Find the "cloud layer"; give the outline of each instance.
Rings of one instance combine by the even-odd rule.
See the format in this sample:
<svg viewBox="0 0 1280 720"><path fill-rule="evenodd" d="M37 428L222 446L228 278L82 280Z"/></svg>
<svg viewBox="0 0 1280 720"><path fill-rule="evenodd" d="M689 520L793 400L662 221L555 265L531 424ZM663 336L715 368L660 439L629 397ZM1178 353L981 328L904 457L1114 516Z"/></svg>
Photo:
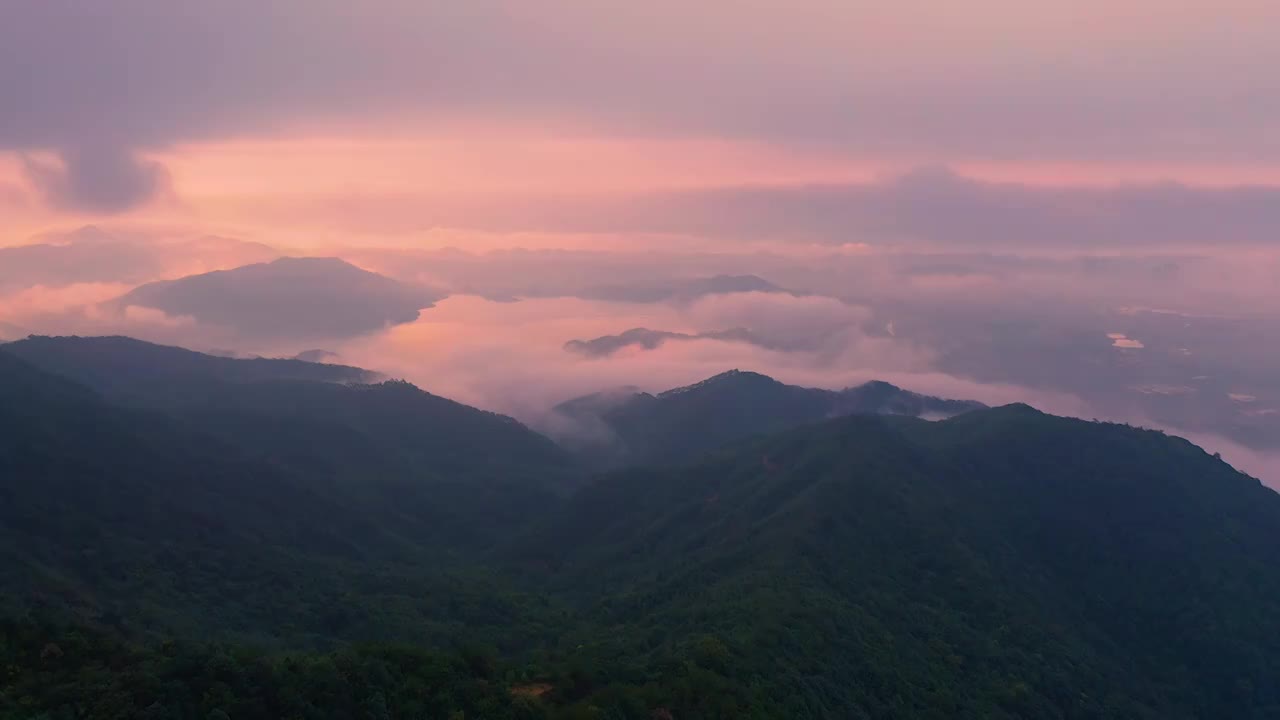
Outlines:
<svg viewBox="0 0 1280 720"><path fill-rule="evenodd" d="M636 195L620 198L546 198L533 203L496 203L482 212L470 207L442 220L500 231L657 234L717 238L725 242L768 241L827 244L868 243L886 246L1049 252L1067 250L1113 250L1241 245L1276 246L1280 241L1280 186L1199 187L1172 183L1100 186L1059 186L1012 182L992 182L965 176L944 167L925 167L873 182L729 187ZM396 216L394 202L368 210Z"/></svg>
<svg viewBox="0 0 1280 720"><path fill-rule="evenodd" d="M634 3L580 0L446 2L310 0L43 2L9 3L0 33L0 208L8 221L0 260L0 332L119 332L196 347L284 355L324 347L484 406L533 415L554 400L616 384L679 385L737 365L820 386L883 377L919 391L991 401L1027 400L1053 410L1138 419L1231 438L1261 451L1278 444L1280 261L1280 45L1274 41L1280 6L1256 0L1038 3L835 0ZM406 284L439 287L453 297L417 316L421 302L294 277L183 298L136 286L272 260L281 255L337 256ZM679 342L627 344L602 359L565 353L565 341L616 336L643 327ZM113 213L112 231L24 235Z"/></svg>
<svg viewBox="0 0 1280 720"><path fill-rule="evenodd" d="M112 212L142 201L162 184L160 174L137 154L184 141L270 135L303 127L378 126L493 121L548 125L609 135L740 138L894 162L1055 160L1270 166L1280 162L1274 129L1280 122L1280 53L1270 31L1280 23L1275 3L1223 0L1211 8L1193 0L1051 3L976 0L954 7L916 0L887 5L867 0L822 0L689 3L659 0L643 4L557 0L528 5L488 0L463 3L369 0L356 12L340 0L229 0L181 5L158 0L117 0L107 3L47 0L8 5L0 31L0 93L8 109L0 119L0 149L54 152L62 168L36 163L28 172L51 200L69 206Z"/></svg>

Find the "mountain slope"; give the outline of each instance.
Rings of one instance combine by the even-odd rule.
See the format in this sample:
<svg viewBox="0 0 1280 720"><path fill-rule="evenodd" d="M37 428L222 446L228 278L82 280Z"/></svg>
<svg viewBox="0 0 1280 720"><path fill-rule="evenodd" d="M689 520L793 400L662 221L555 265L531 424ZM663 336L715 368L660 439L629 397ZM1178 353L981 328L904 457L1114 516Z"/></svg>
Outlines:
<svg viewBox="0 0 1280 720"><path fill-rule="evenodd" d="M314 567L327 558L355 554L370 534L353 532L347 506L324 497L303 478L243 457L232 448L154 414L112 407L86 388L42 372L0 351L0 493L0 531L5 559L0 576L7 597L56 607L67 606L106 614L125 613L157 620L153 612L123 609L141 595L154 602L168 592L184 598L165 597L159 604L216 603L199 589L198 578L211 574L208 593L221 596L229 587L240 587L245 599L256 598L271 585L288 580L274 572L279 553L300 552ZM188 568L176 588L167 578Z"/></svg>
<svg viewBox="0 0 1280 720"><path fill-rule="evenodd" d="M165 696L210 716L212 707L236 707L249 717L281 717L281 710L253 709L261 656L241 648L176 654L168 638L242 639L289 650L391 638L456 647L462 665L425 674L518 701L519 717L720 718L1275 718L1280 707L1280 496L1189 443L1156 432L1047 416L1023 405L977 410L934 423L899 415L851 415L731 443L682 466L637 468L599 478L563 501L543 485L562 454L512 421L428 395L406 384L351 385L284 378L222 383L213 397L136 407L0 351L0 615L26 617L16 627L0 622L4 657L40 662L0 676L0 711L75 713L65 697L84 707L135 707L127 699ZM398 654L378 663L366 680L316 655L305 661L306 683L282 690L278 703L322 706L340 687L358 705L369 683L410 705L417 694L386 673L418 674L427 668ZM745 372L642 401L719 408L734 398L800 415L815 396ZM223 689L147 681L152 672L191 673L192 656ZM76 641L99 631L154 643L138 652ZM141 689L75 685L76 678L120 675L138 679ZM31 622L32 612L74 621L66 632ZM885 402L883 386L870 385L862 402ZM299 655L267 663L297 670Z"/></svg>
<svg viewBox="0 0 1280 720"><path fill-rule="evenodd" d="M590 487L514 554L525 568L547 568L550 586L581 603L607 631L579 641L599 657L655 658L670 644L704 637L741 680L787 702L787 717L1114 717L1119 718L1274 717L1280 702L1280 584L1280 496L1186 442L1150 431L1050 417L1020 405L930 423L903 417L849 417L742 444L683 469L626 471Z"/></svg>
<svg viewBox="0 0 1280 720"><path fill-rule="evenodd" d="M936 417L945 417L985 407L976 402L948 400L919 395L879 381L839 391L822 390L786 385L761 374L732 370L695 384L654 395L646 393L603 393L570 400L554 409L566 421L559 434L562 443L602 466L612 467L643 462L664 462L690 458L733 441L849 414L891 414Z"/></svg>
<svg viewBox="0 0 1280 720"><path fill-rule="evenodd" d="M233 633L303 644L394 635L441 638L462 617L480 623L519 616L518 601L474 561L486 548L559 502L556 493L573 470L557 446L511 420L423 393L406 383L357 385L291 380L222 383L214 393L180 393L183 402L163 407L128 407L71 380L40 370L0 348L0 596L24 606L60 608L119 623L131 632L153 631L221 635ZM196 373L196 385L210 377Z"/></svg>
<svg viewBox="0 0 1280 720"><path fill-rule="evenodd" d="M474 408L425 392L405 382L370 383L380 376L359 368L291 360L225 358L123 338L36 337L1 346L0 350L94 389L112 403L162 410L255 453L298 460L311 469L323 464L326 472L343 468L352 473L386 467L403 477L435 476L456 479L501 481L510 487L526 481L542 489L559 486L575 473L569 457L553 443L510 418ZM318 436L331 438L328 443L316 443Z"/></svg>
<svg viewBox="0 0 1280 720"><path fill-rule="evenodd" d="M205 354L175 347L157 345L125 337L62 337L32 336L0 346L0 350L44 369L92 387L118 401L149 406L165 406L220 392L227 384L279 380L298 380L340 383L368 383L379 379L379 374L353 367L276 359L236 359Z"/></svg>
<svg viewBox="0 0 1280 720"><path fill-rule="evenodd" d="M0 523L10 574L0 574L7 597L121 618L130 628L190 626L205 615L211 632L268 633L268 637L334 639L354 632L435 634L458 614L485 614L454 605L458 597L476 597L475 608L504 606L504 590L482 598L474 588L492 584L474 558L560 501L557 495L576 482L577 472L560 447L510 419L430 395L407 383L351 384L328 379L368 377L365 370L287 361L226 359L119 338L36 338L0 348L0 430ZM276 627L288 606L297 610L294 620ZM63 375L36 368L18 355L40 361ZM350 605L339 624L329 616L342 605Z"/></svg>

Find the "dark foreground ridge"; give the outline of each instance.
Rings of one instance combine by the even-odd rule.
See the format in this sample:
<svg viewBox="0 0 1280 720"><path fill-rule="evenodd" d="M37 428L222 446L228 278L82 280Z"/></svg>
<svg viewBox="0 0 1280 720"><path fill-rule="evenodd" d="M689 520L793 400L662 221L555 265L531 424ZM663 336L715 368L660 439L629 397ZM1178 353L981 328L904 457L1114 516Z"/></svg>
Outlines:
<svg viewBox="0 0 1280 720"><path fill-rule="evenodd" d="M515 422L396 383L365 385L290 379L191 378L190 383L219 382L226 403L140 399L0 347L0 718L482 717L487 718L1274 718L1280 702L1280 496L1184 440L1137 428L1054 417L1025 406L977 409L934 423L903 414L852 414L743 439L666 467L630 467L585 482L559 448ZM774 388L766 377L735 372L649 402Z"/></svg>

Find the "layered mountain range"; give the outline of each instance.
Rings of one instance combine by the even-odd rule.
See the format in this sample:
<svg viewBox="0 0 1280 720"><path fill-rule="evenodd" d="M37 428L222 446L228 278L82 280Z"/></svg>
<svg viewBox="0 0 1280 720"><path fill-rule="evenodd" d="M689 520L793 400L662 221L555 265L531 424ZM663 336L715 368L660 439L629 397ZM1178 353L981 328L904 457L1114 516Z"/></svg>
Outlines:
<svg viewBox="0 0 1280 720"><path fill-rule="evenodd" d="M510 418L463 405L359 368L286 360L220 358L123 338L32 338L0 346L0 662L19 670L0 677L1 717L212 717L1027 718L1267 718L1280 704L1280 495L1187 441L1140 428L1050 416L1021 404L998 408L923 396L881 382L835 391L799 388L739 370L657 395L623 390L569 401L558 412L608 442L583 442L584 431L552 440Z"/></svg>

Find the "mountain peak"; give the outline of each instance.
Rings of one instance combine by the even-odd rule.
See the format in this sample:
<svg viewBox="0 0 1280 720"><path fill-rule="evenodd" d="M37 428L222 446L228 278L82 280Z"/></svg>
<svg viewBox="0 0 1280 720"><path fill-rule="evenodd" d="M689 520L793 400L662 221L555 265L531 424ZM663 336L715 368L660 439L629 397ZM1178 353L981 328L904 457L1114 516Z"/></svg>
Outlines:
<svg viewBox="0 0 1280 720"><path fill-rule="evenodd" d="M878 380L870 380L856 387L875 390L887 390L900 391L902 388L886 381Z"/></svg>
<svg viewBox="0 0 1280 720"><path fill-rule="evenodd" d="M293 267L323 269L348 269L361 270L358 267L338 257L328 256L323 257L315 256L285 256L264 264L281 268Z"/></svg>
<svg viewBox="0 0 1280 720"><path fill-rule="evenodd" d="M337 257L283 257L276 260L140 286L116 301L121 306L135 305L157 309L171 315L192 317L199 322L233 330L244 336L299 340L334 340L380 330L388 326L416 321L422 308L430 307L440 296L428 289L362 269Z"/></svg>
<svg viewBox="0 0 1280 720"><path fill-rule="evenodd" d="M1026 414L1043 415L1044 413L1036 408L1024 402L1016 402L994 408L995 410L1014 414Z"/></svg>
<svg viewBox="0 0 1280 720"><path fill-rule="evenodd" d="M740 370L735 368L718 374L687 386L679 387L660 393L658 397L670 397L715 387L755 385L783 385L776 380L770 377L756 372Z"/></svg>
<svg viewBox="0 0 1280 720"><path fill-rule="evenodd" d="M555 412L579 432L570 434L558 427L552 430L569 444L605 467L623 462L679 460L749 437L779 431L847 415L894 415L939 420L985 408L981 403L932 397L911 392L879 380L839 391L789 385L763 374L734 368L689 385L656 394L636 393L581 397L558 405Z"/></svg>

